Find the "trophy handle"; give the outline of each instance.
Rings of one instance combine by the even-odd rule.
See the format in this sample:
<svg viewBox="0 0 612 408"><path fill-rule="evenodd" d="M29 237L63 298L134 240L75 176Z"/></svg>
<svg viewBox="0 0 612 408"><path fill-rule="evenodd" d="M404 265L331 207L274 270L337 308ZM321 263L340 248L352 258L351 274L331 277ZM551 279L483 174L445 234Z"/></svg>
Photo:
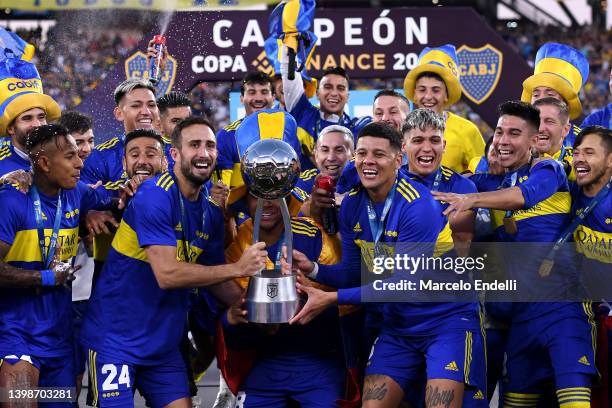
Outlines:
<svg viewBox="0 0 612 408"><path fill-rule="evenodd" d="M257 243L259 240L260 227L261 219L263 208L263 199L259 198L257 198L257 203L255 215L254 219L253 236L253 244Z"/></svg>
<svg viewBox="0 0 612 408"><path fill-rule="evenodd" d="M282 199L278 199L280 203L280 207L283 219L284 225L284 242L287 248L287 263L292 266L292 249L293 249L291 221L288 207L285 198L280 198Z"/></svg>

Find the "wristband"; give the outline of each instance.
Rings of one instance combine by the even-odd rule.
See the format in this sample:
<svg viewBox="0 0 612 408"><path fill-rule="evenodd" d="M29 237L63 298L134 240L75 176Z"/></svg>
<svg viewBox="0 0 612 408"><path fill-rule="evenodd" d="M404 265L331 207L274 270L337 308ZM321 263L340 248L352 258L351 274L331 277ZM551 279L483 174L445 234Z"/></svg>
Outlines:
<svg viewBox="0 0 612 408"><path fill-rule="evenodd" d="M306 275L310 278L315 279L316 279L317 275L319 271L319 266L317 262L313 262L314 266L312 271Z"/></svg>
<svg viewBox="0 0 612 408"><path fill-rule="evenodd" d="M51 269L40 270L41 275L42 285L43 286L55 286L55 275L53 270Z"/></svg>

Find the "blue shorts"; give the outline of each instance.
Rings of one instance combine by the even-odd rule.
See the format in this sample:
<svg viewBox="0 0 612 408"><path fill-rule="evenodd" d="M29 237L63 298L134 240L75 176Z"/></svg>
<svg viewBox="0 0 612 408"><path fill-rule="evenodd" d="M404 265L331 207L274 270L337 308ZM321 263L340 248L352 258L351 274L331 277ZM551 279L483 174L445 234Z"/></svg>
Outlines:
<svg viewBox="0 0 612 408"><path fill-rule="evenodd" d="M90 349L88 352L89 372L92 393L88 397L87 405L98 407L134 407L134 388L137 388L151 408L163 407L176 400L183 398L190 398L188 380L185 363L178 353L175 359L152 366L135 365L98 356L96 352Z"/></svg>
<svg viewBox="0 0 612 408"><path fill-rule="evenodd" d="M519 393L538 393L543 382L554 380L557 388L581 387L584 375L593 376L597 375L595 360L596 331L591 308L583 307L581 303L562 308L558 313L549 313L524 322L516 322L511 325L506 347L506 375L504 379L504 392ZM575 386L571 384L571 375L577 375ZM566 383L569 376L570 384Z"/></svg>
<svg viewBox="0 0 612 408"><path fill-rule="evenodd" d="M446 333L433 336L399 336L382 333L374 343L366 369L366 375L384 375L388 376L401 386L408 400L412 394L421 393L424 384L423 374L426 373L428 379L448 379L463 383L467 386L465 394L469 399L464 398L463 406L488 406L486 395L486 383L485 348L482 333L462 330L451 330Z"/></svg>
<svg viewBox="0 0 612 408"><path fill-rule="evenodd" d="M76 379L74 373L73 361L71 356L61 357L36 357L22 354L18 352L10 355L0 357L0 366L5 362L13 365L17 363L21 360L26 361L39 370L39 378L38 387L76 388ZM74 402L51 402L38 404L45 407L51 407L64 408L74 406Z"/></svg>
<svg viewBox="0 0 612 408"><path fill-rule="evenodd" d="M311 360L307 366L299 364L286 364L282 366L278 364L267 364L264 360L256 363L241 386L236 399L236 408L271 407L279 408L288 407L290 401L298 402L302 408L325 408L337 406L336 401L343 398L346 372L345 368L339 361L330 359L321 359L315 362Z"/></svg>

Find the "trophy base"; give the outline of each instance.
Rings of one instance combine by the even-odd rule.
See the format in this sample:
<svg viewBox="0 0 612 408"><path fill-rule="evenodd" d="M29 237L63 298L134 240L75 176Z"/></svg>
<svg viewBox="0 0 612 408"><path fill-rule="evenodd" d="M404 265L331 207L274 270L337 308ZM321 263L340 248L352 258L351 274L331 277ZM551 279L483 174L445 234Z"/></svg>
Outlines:
<svg viewBox="0 0 612 408"><path fill-rule="evenodd" d="M297 294L296 285L296 279L295 275L285 275L273 270L264 270L260 274L252 276L249 283L246 300L247 320L254 323L272 324L287 323L297 312L300 306L300 299Z"/></svg>

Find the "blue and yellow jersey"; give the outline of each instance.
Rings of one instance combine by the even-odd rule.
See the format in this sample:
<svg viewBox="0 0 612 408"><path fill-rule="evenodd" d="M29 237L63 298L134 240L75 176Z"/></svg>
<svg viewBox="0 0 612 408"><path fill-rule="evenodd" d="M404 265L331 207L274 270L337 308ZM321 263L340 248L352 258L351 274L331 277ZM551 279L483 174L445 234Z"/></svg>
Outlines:
<svg viewBox="0 0 612 408"><path fill-rule="evenodd" d="M503 222L506 212L502 210L492 210L492 220L498 242L554 242L559 236L568 222L571 204L571 198L568 181L563 168L561 164L555 160L543 160L531 167L526 165L513 172L503 175L477 174L470 178L476 185L479 192L490 191L510 187L512 179L516 178L516 186L521 189L526 205L521 209L512 211L512 216L515 220L518 228L517 234L512 235L505 232Z"/></svg>
<svg viewBox="0 0 612 408"><path fill-rule="evenodd" d="M317 167L310 159L313 155L314 147L321 130L328 126L338 124L346 127L351 130L354 136L355 140L359 131L365 126L372 121L372 117L352 118L343 113L343 115L339 122L331 122L326 120L321 117L321 112L318 107L313 106L305 94L302 94L297 104L290 112L297 122L298 128L297 134L299 142L302 148L302 158L301 167L302 171Z"/></svg>
<svg viewBox="0 0 612 408"><path fill-rule="evenodd" d="M452 250L453 246L450 227L446 218L441 213L439 204L435 201L426 187L412 180L401 171L397 180L396 189L380 241L382 243L397 245L395 251L402 251L407 245L410 256L437 256ZM338 299L340 304L359 303L364 292L361 287L361 262L372 266L374 256L373 245L374 238L370 227L367 208L368 194L360 185L348 193L342 203L339 214L340 233L342 237L342 263L332 266L320 266L317 278L323 282L339 288ZM418 303L405 301L384 304L384 321L381 330L400 335L422 335L435 333L442 321L452 320L456 327L474 331L479 328L477 307L476 303ZM409 252L416 246L418 254ZM380 212L384 203L381 203L376 210Z"/></svg>
<svg viewBox="0 0 612 408"><path fill-rule="evenodd" d="M302 204L308 199L314 187L316 177L320 174L320 170L318 168L314 168L302 172L291 194L291 201L289 204L289 208L292 215L298 214ZM350 166L352 170L347 171L343 171L337 182L336 189L336 193L343 194L351 189L360 182L353 161L347 163L344 170L345 170ZM357 180L349 181L349 177Z"/></svg>
<svg viewBox="0 0 612 408"><path fill-rule="evenodd" d="M11 138L9 137L0 137L0 147L11 144Z"/></svg>
<svg viewBox="0 0 612 408"><path fill-rule="evenodd" d="M575 142L576 137L580 132L582 129L574 123L570 122L570 128L565 138L564 137L563 145L567 148L573 148L573 146Z"/></svg>
<svg viewBox="0 0 612 408"><path fill-rule="evenodd" d="M94 184L101 180L103 183L114 182L122 178L124 174L123 162L124 152L124 136L119 137L115 137L103 143L96 146L84 163L84 166L81 172L81 180L88 184Z"/></svg>
<svg viewBox="0 0 612 408"><path fill-rule="evenodd" d="M241 175L240 166L240 157L236 141L236 131L243 119L239 119L221 129L217 133L217 144L218 154L216 167L221 170L222 179L223 183L231 188L241 187L244 183Z"/></svg>
<svg viewBox="0 0 612 408"><path fill-rule="evenodd" d="M136 364L147 364L165 358L174 358L183 335L189 306L189 289L164 290L160 288L145 252L145 246L156 245L176 247L176 260L213 265L224 263L223 248L224 220L222 210L202 193L194 203L183 198L188 226L184 226L181 218L179 191L170 172L165 172L144 182L129 203L112 243L110 251L92 294L87 315L82 328L82 340L86 346L107 357ZM185 235L189 243L184 243L183 228L188 228Z"/></svg>
<svg viewBox="0 0 612 408"><path fill-rule="evenodd" d="M572 165L573 163L573 148L569 147L563 146L563 148L558 151L554 154L552 156L546 153L543 154L543 157L547 158L551 158L556 160L562 163L564 161L568 163L571 169L570 173L568 176L568 180L571 182L575 181L576 178L575 171Z"/></svg>
<svg viewBox="0 0 612 408"><path fill-rule="evenodd" d="M316 354L327 354L341 350L338 308L330 308L306 325L281 325L278 332L266 340L259 349L264 355L283 356L288 354L294 356L306 356ZM322 232L321 227L310 218L294 217L291 221L294 248L305 254L308 258L323 265L334 264L339 261L340 245L338 239ZM226 250L226 257L228 262L236 262L247 248L252 244L253 234L253 225L251 218L239 226L237 238ZM274 263L280 250L278 242L266 248L268 252L268 257L265 268L274 269ZM244 328L239 326L236 330L229 331L241 336L246 343L253 347L253 338L244 338L245 333ZM247 287L249 278L236 279L243 288ZM313 285L326 289L317 283Z"/></svg>
<svg viewBox="0 0 612 408"><path fill-rule="evenodd" d="M28 157L22 157L22 155L25 156L25 153L19 154L19 152L15 151L15 148L9 138L5 141L0 142L0 176L13 171L18 170L22 170L29 171L31 167L31 163Z"/></svg>
<svg viewBox="0 0 612 408"><path fill-rule="evenodd" d="M315 180L320 171L318 168L314 168L301 172L300 176L295 186L292 191L292 200L296 200L300 203L304 203L309 197L315 184Z"/></svg>
<svg viewBox="0 0 612 408"><path fill-rule="evenodd" d="M445 166L441 166L440 169L441 173L440 184L436 190L440 192L449 192L459 194L477 193L478 191L474 183L468 178ZM424 177L412 173L408 170L408 166L403 166L400 170L405 172L411 179L420 183L432 191L437 172L434 172ZM448 203L439 201L437 202L442 206L443 212L448 207Z"/></svg>
<svg viewBox="0 0 612 408"><path fill-rule="evenodd" d="M470 161L475 157L479 157L484 150L485 144L484 140L478 128L474 123L451 112L445 112L446 116L446 128L444 132L444 138L446 142L446 147L442 159L442 165L460 173L467 171Z"/></svg>
<svg viewBox="0 0 612 408"><path fill-rule="evenodd" d="M598 278L606 278L609 283L609 276L612 270L612 192L609 191L606 197L602 199L580 225L573 231L573 239L575 243L577 252L582 255L580 263L582 274L598 272L602 274ZM583 194L581 188L573 193L572 216L577 216L590 204L594 197L589 197ZM605 288L610 287L606 283Z"/></svg>
<svg viewBox="0 0 612 408"><path fill-rule="evenodd" d="M504 246L507 261L505 265L510 279L518 279L523 283L520 289L525 299L543 300L550 299L560 299L576 281L577 275L569 253L563 251L556 256L553 270L545 280L539 276L539 267L555 241L559 238L568 224L571 206L571 196L565 171L557 160L542 160L532 167L526 165L513 172L501 176L485 174L478 174L471 177L479 191L494 191L498 189L510 187L514 178L524 197L525 203L524 208L510 212L517 225L517 234L508 234L502 224L507 211L491 209L495 240L499 242L518 243ZM558 303L516 303L513 308L513 321L525 321L544 314L553 312L561 307Z"/></svg>
<svg viewBox="0 0 612 408"><path fill-rule="evenodd" d="M39 289L0 289L0 355L6 355L21 349L24 354L44 357L63 356L72 354L71 291L63 287L46 287ZM38 232L33 201L29 195L21 193L12 186L6 185L0 189L0 210L3 215L0 225L0 240L11 246L3 261L15 267L33 270L44 270L39 243ZM74 189L61 191L62 208L58 244L61 249L61 261L67 261L77 254L79 218L91 209L105 209L109 204L107 197L80 182ZM51 237L57 208L57 197L48 197L39 192L41 200L42 219L47 240Z"/></svg>
<svg viewBox="0 0 612 408"><path fill-rule="evenodd" d="M488 162L486 156L482 155L484 156L475 157L471 160L468 166L468 171L473 174L483 173L487 173L488 171Z"/></svg>
<svg viewBox="0 0 612 408"><path fill-rule="evenodd" d="M93 245L93 256L96 261L104 262L110 249L114 234L99 234L94 236ZM118 193L121 186L129 179L123 177L116 181L110 181L97 188L103 191L111 197L114 198L118 197Z"/></svg>

